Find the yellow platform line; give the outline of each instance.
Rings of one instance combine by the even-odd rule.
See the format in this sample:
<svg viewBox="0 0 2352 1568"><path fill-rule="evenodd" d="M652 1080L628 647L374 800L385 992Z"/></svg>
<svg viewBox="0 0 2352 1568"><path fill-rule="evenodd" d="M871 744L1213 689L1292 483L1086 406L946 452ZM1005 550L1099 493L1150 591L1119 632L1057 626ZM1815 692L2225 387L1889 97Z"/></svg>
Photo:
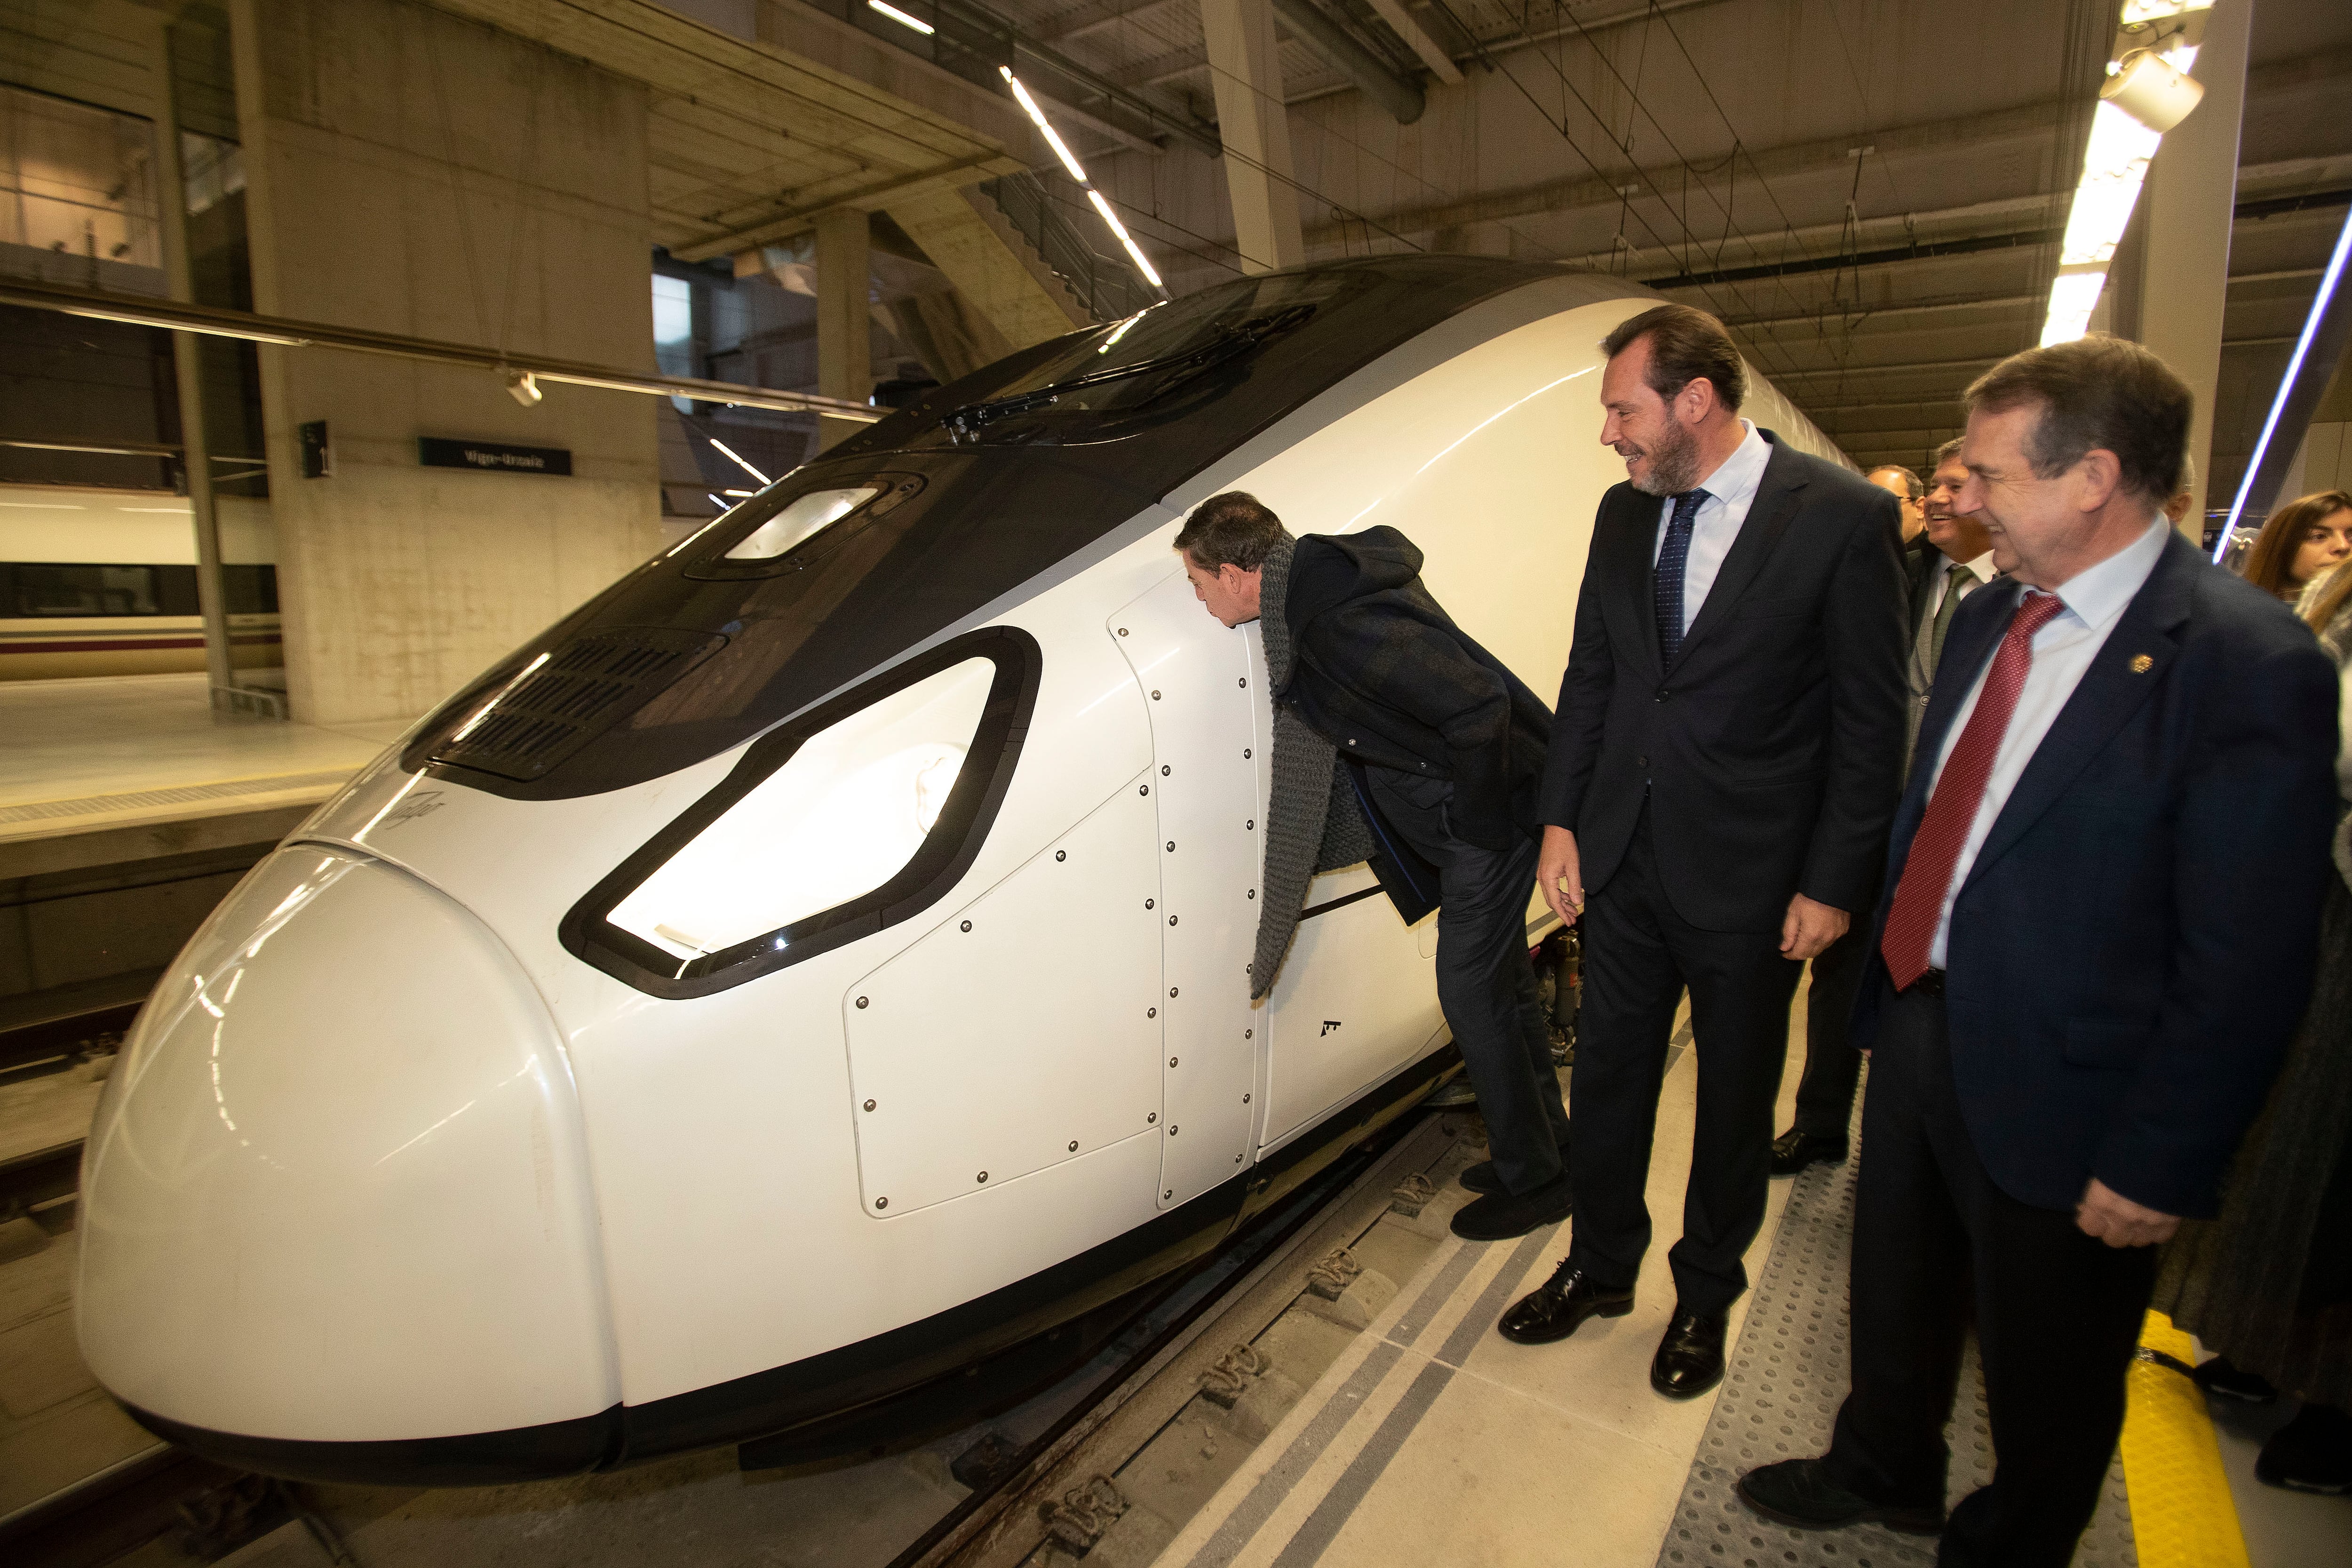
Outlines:
<svg viewBox="0 0 2352 1568"><path fill-rule="evenodd" d="M2120 1444L2137 1556L2142 1568L2252 1568L2232 1496L2201 1389L2180 1373L2156 1362L2136 1361L2128 1373L2126 1414ZM2194 1342L2159 1312L2147 1313L2140 1345L2193 1365Z"/></svg>

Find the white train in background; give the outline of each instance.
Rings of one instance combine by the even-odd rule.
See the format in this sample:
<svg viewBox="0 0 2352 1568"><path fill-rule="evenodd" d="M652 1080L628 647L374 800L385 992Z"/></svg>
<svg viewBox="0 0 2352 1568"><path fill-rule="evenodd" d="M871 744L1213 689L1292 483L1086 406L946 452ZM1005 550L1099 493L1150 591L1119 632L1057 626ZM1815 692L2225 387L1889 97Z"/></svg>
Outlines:
<svg viewBox="0 0 2352 1568"><path fill-rule="evenodd" d="M0 485L0 681L202 671L205 667L204 631L198 599L195 543L188 501L169 492ZM275 568L249 549L235 552L249 559L223 566L234 659L241 668L281 662ZM240 542L255 531L245 514L267 504L223 497L223 529Z"/></svg>
<svg viewBox="0 0 2352 1568"><path fill-rule="evenodd" d="M78 1333L96 1377L155 1431L233 1465L289 1476L437 1484L572 1472L877 1413L1202 1258L1370 1128L1412 1106L1453 1059L1433 988L1433 923L1405 927L1361 866L1320 877L1271 1000L1254 1007L1248 984L1268 784L1265 672L1255 626L1223 630L1197 604L1170 545L1187 509L1217 490L1249 489L1302 533L1395 523L1427 552L1426 582L1456 618L1544 693L1559 684L1595 503L1623 467L1598 440L1599 339L1653 298L1615 279L1493 259L1409 256L1248 278L1015 354L901 411L646 563L430 715L248 876L169 971L110 1076L85 1152ZM1824 438L1759 379L1747 411L1782 439L1834 458Z"/></svg>

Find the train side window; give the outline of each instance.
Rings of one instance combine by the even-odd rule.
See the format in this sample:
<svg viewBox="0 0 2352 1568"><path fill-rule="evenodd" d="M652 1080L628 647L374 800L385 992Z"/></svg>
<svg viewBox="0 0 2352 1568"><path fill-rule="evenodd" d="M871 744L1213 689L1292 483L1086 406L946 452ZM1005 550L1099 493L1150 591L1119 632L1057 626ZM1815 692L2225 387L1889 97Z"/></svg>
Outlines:
<svg viewBox="0 0 2352 1568"><path fill-rule="evenodd" d="M142 565L17 563L14 569L14 615L18 617L113 617L153 616L164 613L158 602L156 568Z"/></svg>

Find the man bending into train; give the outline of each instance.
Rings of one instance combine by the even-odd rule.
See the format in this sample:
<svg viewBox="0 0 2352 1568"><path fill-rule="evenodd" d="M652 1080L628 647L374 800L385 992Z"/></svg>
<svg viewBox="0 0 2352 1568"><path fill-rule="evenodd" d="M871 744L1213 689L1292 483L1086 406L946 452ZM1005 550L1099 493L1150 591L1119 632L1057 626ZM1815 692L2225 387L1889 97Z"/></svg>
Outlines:
<svg viewBox="0 0 2352 1568"><path fill-rule="evenodd" d="M1487 1125L1493 1159L1464 1173L1464 1184L1485 1194L1455 1213L1454 1232L1476 1241L1514 1237L1565 1217L1571 1208L1567 1120L1525 937L1540 826L1534 813L1551 721L1549 710L1506 666L1459 628L1420 583L1421 552L1392 527L1339 537L1288 535L1272 510L1237 490L1212 498L1195 510L1174 542L1200 599L1224 626L1260 621L1274 710L1273 798L1266 837L1265 899L1252 977L1253 1000L1269 994L1313 873L1367 859L1408 921L1438 909L1437 993Z"/></svg>

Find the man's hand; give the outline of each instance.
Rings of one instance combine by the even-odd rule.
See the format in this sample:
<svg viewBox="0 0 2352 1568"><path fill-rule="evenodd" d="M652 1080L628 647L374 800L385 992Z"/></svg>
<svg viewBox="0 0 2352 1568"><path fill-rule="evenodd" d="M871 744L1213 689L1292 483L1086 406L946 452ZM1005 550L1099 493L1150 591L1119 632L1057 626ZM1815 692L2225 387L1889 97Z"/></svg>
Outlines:
<svg viewBox="0 0 2352 1568"><path fill-rule="evenodd" d="M1846 932L1852 921L1847 911L1830 907L1799 893L1793 896L1784 919L1780 952L1793 961L1806 961L1817 955Z"/></svg>
<svg viewBox="0 0 2352 1568"><path fill-rule="evenodd" d="M1566 924L1574 924L1583 912L1585 901L1579 853L1574 835L1570 829L1549 824L1544 827L1538 860L1538 886L1548 907Z"/></svg>
<svg viewBox="0 0 2352 1568"><path fill-rule="evenodd" d="M2148 1246L2170 1240L2180 1226L2179 1216L2162 1213L2126 1198L2095 1177L2089 1182L2082 1201L2077 1205L2077 1225L2085 1234L2102 1240L2110 1247L2120 1248Z"/></svg>

